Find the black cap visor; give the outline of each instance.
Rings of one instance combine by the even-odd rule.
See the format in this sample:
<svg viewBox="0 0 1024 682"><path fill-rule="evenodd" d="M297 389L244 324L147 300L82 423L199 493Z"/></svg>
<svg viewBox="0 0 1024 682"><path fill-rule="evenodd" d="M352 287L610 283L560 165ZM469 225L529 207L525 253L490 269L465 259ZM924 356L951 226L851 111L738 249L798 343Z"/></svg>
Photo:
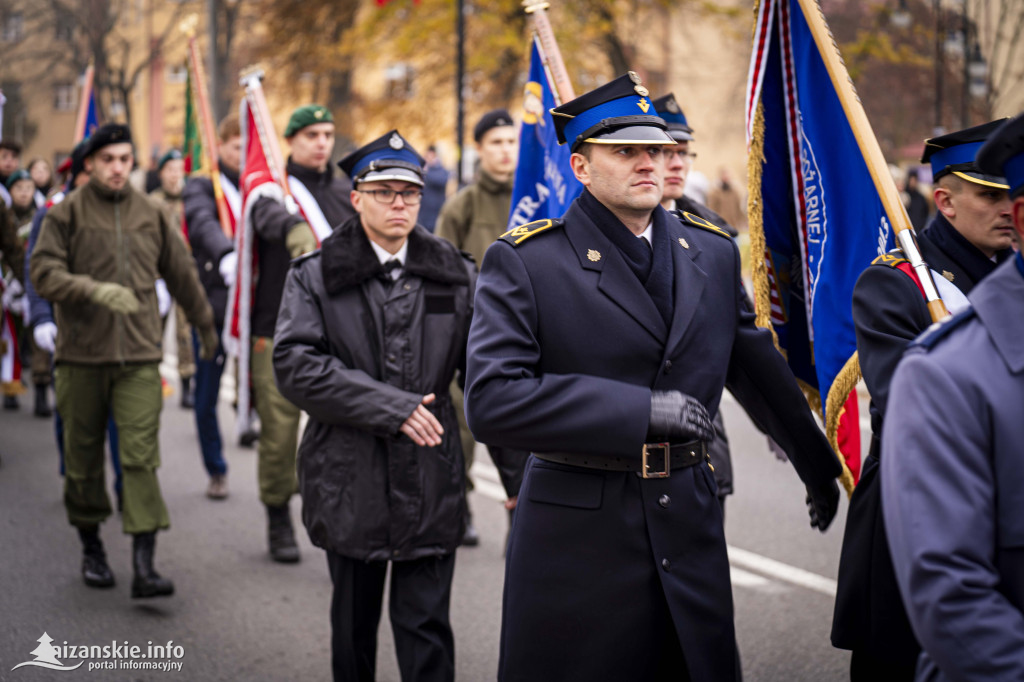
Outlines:
<svg viewBox="0 0 1024 682"><path fill-rule="evenodd" d="M572 148L574 152L578 146L584 142L600 144L637 144L641 145L654 144L677 144L676 140L660 127L648 124L621 127L609 130L605 128L594 132L588 131L578 137Z"/></svg>
<svg viewBox="0 0 1024 682"><path fill-rule="evenodd" d="M975 162L950 165L945 167L942 172L933 177L933 182L948 174L952 174L968 182L976 184L1005 190L1009 190L1009 185L1006 179L1002 177L987 174L980 172Z"/></svg>

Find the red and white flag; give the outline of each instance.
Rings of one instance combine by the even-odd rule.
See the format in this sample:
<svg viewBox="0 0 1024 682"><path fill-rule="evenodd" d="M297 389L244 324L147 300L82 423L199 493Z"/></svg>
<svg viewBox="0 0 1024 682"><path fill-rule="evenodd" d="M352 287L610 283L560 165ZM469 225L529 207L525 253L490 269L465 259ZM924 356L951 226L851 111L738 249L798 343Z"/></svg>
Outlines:
<svg viewBox="0 0 1024 682"><path fill-rule="evenodd" d="M236 420L236 430L240 435L249 429L251 400L250 385L251 320L254 291L258 268L252 212L257 201L266 196L281 202L284 198L283 191L269 161L252 111L247 100L243 99L240 116L242 133L242 161L239 180L241 199L241 229L235 229L235 251L238 255L238 271L234 282L229 291L228 306L222 338L227 354L238 359L238 416Z"/></svg>

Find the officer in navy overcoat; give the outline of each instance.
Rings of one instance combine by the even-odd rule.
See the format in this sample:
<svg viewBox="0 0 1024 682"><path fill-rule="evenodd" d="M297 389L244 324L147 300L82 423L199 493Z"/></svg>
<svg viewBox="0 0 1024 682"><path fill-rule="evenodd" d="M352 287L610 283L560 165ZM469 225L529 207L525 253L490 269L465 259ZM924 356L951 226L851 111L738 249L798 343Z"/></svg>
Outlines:
<svg viewBox="0 0 1024 682"><path fill-rule="evenodd" d="M468 423L479 441L531 451L507 552L499 680L732 680L740 677L735 641L729 566L714 478L705 458L711 423L726 385L765 431L785 449L808 490L812 525L825 529L837 510L839 464L813 419L801 391L768 332L756 328L741 288L739 252L731 239L713 225L687 213L678 218L661 208L662 145L673 144L638 77L631 72L554 110L558 139L571 143L573 171L587 188L560 220L544 220L513 229L489 248L482 266L469 341L466 402Z"/></svg>

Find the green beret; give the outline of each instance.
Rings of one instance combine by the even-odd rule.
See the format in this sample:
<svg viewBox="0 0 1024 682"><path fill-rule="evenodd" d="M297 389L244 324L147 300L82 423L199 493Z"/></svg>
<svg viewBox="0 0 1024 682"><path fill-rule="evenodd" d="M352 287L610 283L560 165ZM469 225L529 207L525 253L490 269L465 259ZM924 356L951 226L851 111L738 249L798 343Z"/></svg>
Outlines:
<svg viewBox="0 0 1024 682"><path fill-rule="evenodd" d="M28 170L20 169L13 172L7 179L6 184L7 189L11 189L18 182L22 180L32 180Z"/></svg>
<svg viewBox="0 0 1024 682"><path fill-rule="evenodd" d="M289 138L305 127L319 123L333 122L333 117L330 111L321 105L311 104L299 108L294 111L291 116L284 132L284 137Z"/></svg>
<svg viewBox="0 0 1024 682"><path fill-rule="evenodd" d="M182 151L172 148L165 153L159 160L157 166L158 172L162 170L165 165L170 161L183 159Z"/></svg>

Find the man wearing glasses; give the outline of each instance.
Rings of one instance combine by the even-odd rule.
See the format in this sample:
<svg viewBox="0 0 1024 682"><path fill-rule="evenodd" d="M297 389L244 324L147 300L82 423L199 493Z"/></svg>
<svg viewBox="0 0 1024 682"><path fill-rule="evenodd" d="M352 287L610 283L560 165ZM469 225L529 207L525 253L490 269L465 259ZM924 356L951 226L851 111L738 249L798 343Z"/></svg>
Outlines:
<svg viewBox="0 0 1024 682"><path fill-rule="evenodd" d="M331 608L333 677L338 680L375 678L376 639L386 573L391 561L390 614L402 680L454 680L454 643L448 616L455 552L465 529L463 453L449 386L457 370L464 370L476 267L452 245L416 224L422 196L424 161L399 133L393 130L343 159L339 165L352 179L351 201L357 213L323 241L320 250L294 261L286 281L274 339L274 370L282 394L311 416L300 446L299 476L304 522L313 543L325 549L334 590Z"/></svg>

